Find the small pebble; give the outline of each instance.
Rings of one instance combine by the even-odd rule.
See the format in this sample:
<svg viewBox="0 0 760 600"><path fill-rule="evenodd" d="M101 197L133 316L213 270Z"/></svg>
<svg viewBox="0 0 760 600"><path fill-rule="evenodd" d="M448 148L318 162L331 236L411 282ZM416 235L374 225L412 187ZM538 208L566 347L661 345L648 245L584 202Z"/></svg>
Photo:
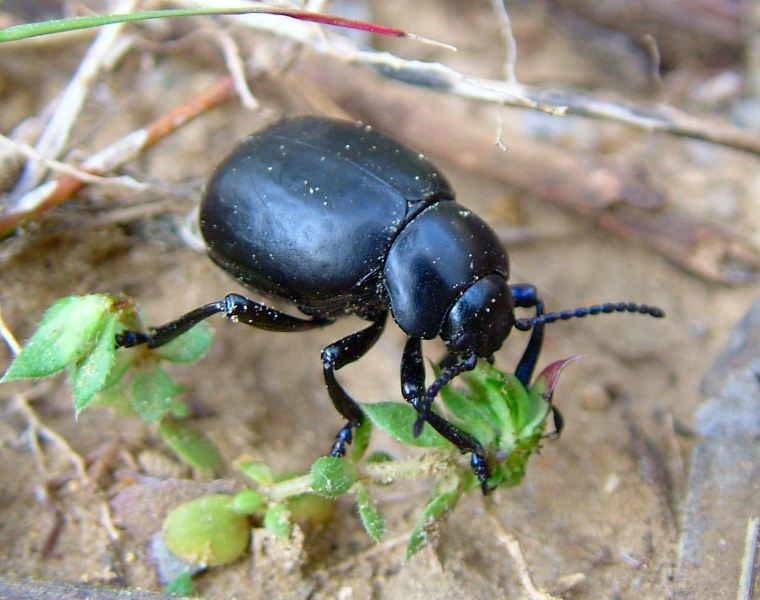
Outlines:
<svg viewBox="0 0 760 600"><path fill-rule="evenodd" d="M597 383L587 384L580 392L581 404L585 409L595 411L602 411L607 409L611 403L612 399L608 390L603 386Z"/></svg>

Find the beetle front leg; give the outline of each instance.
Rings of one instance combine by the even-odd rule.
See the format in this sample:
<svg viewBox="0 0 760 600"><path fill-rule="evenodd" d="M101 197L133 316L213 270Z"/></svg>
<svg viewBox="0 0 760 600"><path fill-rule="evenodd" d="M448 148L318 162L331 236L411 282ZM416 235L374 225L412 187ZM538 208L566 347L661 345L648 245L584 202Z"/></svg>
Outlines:
<svg viewBox="0 0 760 600"><path fill-rule="evenodd" d="M150 348L159 347L169 342L209 317L221 313L232 320L265 330L284 332L303 331L331 324L331 320L323 318L301 319L276 310L238 294L227 294L224 299L201 306L173 321L153 329L151 334L133 331L126 331L116 336L116 346L128 348L145 343Z"/></svg>
<svg viewBox="0 0 760 600"><path fill-rule="evenodd" d="M545 324L541 323L533 327L529 341L515 371L515 375L526 389L529 385L543 344ZM544 303L538 298L536 288L529 284L516 284L510 286L515 307L535 308L536 317L544 314Z"/></svg>
<svg viewBox="0 0 760 600"><path fill-rule="evenodd" d="M477 440L464 432L436 413L430 410L430 404L426 396L424 362L422 354L422 344L420 338L409 338L405 347L401 367L401 389L404 397L425 421L429 423L438 433L453 444L463 453L472 452L471 465L480 482L483 493L487 494L493 489L488 484L490 472L484 448Z"/></svg>
<svg viewBox="0 0 760 600"><path fill-rule="evenodd" d="M346 425L339 431L330 450L330 456L343 456L346 451L346 445L350 444L353 438L353 430L363 423L364 415L359 405L343 388L337 381L335 377L335 371L361 358L376 342L382 333L387 317L387 311L373 319L372 325L360 331L343 338L326 347L322 353L322 358L324 378L329 394L335 408L347 421Z"/></svg>

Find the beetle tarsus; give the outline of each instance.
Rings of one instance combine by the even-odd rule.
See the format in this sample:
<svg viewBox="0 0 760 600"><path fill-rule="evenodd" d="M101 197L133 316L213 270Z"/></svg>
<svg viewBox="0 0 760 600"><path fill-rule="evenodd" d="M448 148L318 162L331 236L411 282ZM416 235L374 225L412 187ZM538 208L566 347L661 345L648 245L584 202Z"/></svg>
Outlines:
<svg viewBox="0 0 760 600"><path fill-rule="evenodd" d="M490 476L490 469L487 460L484 456L474 452L471 457L471 466L477 477L481 485L483 495L487 495L496 488L496 486L492 486L488 483Z"/></svg>
<svg viewBox="0 0 760 600"><path fill-rule="evenodd" d="M335 457L343 457L346 453L346 446L351 444L353 440L353 428L358 426L361 424L349 423L340 429L330 450L329 455Z"/></svg>
<svg viewBox="0 0 760 600"><path fill-rule="evenodd" d="M116 348L130 348L147 342L151 337L147 334L135 331L125 331L115 336Z"/></svg>

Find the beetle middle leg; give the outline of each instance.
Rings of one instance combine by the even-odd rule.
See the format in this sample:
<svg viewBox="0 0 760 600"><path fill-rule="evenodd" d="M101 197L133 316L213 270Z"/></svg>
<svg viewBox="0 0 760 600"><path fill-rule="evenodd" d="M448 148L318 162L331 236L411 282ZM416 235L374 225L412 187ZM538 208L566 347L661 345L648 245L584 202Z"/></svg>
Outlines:
<svg viewBox="0 0 760 600"><path fill-rule="evenodd" d="M330 450L330 456L343 456L346 451L346 445L351 443L354 429L363 423L364 417L362 410L355 400L349 395L337 381L335 377L335 371L359 359L376 343L384 328L388 312L384 311L373 318L370 326L360 331L345 337L326 347L322 353L322 358L324 378L329 394L335 408L348 422L340 429Z"/></svg>
<svg viewBox="0 0 760 600"><path fill-rule="evenodd" d="M409 338L405 346L401 368L401 387L403 396L434 429L458 448L463 453L472 452L471 465L480 482L484 494L489 493L492 489L488 484L490 472L484 448L475 438L464 432L436 413L430 410L430 404L425 385L425 374L421 338Z"/></svg>

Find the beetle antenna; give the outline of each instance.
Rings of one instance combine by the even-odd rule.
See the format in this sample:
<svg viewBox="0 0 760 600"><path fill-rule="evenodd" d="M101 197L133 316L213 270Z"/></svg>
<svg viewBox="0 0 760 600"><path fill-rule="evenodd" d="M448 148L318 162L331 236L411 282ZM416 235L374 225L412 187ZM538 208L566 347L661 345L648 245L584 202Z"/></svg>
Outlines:
<svg viewBox="0 0 760 600"><path fill-rule="evenodd" d="M661 318L665 317L665 313L662 309L644 304L628 302L619 302L615 303L607 303L543 314L532 318L524 318L516 319L514 324L515 328L521 331L527 331L538 325L552 323L561 320L567 320L573 318L581 318L592 315L628 312L648 315L657 318Z"/></svg>

